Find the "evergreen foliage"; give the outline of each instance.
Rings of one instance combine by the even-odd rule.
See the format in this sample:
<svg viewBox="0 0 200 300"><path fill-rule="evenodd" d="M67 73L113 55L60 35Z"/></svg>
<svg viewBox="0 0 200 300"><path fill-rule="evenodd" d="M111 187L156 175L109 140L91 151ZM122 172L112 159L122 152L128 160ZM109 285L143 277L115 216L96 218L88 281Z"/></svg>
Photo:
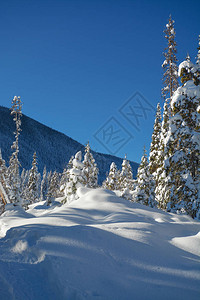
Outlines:
<svg viewBox="0 0 200 300"><path fill-rule="evenodd" d="M20 180L19 168L20 164L18 159L19 149L19 137L21 129L21 127L22 105L20 97L15 96L12 101L11 111L11 115L13 115L13 119L15 123L16 129L14 133L15 137L15 140L12 145L11 148L13 152L10 158L8 171L9 181L10 186L12 186L12 193L9 195L12 202L17 203L21 203L20 186L21 183Z"/></svg>
<svg viewBox="0 0 200 300"><path fill-rule="evenodd" d="M156 116L155 118L154 127L153 131L151 144L150 148L149 165L149 170L151 174L155 173L160 165L160 147L161 129L161 123L162 119L161 114L161 108L159 103L158 102Z"/></svg>
<svg viewBox="0 0 200 300"><path fill-rule="evenodd" d="M82 154L80 150L79 152L77 152L72 162L72 166L70 170L69 168L69 179L66 186L65 191L65 195L67 199L67 202L70 202L74 200L78 199L77 190L78 188L83 186L86 179L83 172L84 165L82 162Z"/></svg>
<svg viewBox="0 0 200 300"><path fill-rule="evenodd" d="M28 184L28 189L29 203L31 204L37 201L38 201L39 197L39 175L37 165L37 159L36 152L34 152L33 157L32 163L32 167L29 173Z"/></svg>
<svg viewBox="0 0 200 300"><path fill-rule="evenodd" d="M152 207L156 206L155 205L154 200L154 182L151 175L149 170L149 166L146 149L144 147L144 152L142 157L141 159L141 163L138 169L137 178L137 186L133 194L133 197L134 201L139 202L142 204Z"/></svg>
<svg viewBox="0 0 200 300"><path fill-rule="evenodd" d="M167 46L165 49L164 55L165 59L162 65L164 72L163 78L163 82L164 86L162 90L162 95L164 99L171 98L173 94L173 92L177 89L178 85L177 62L176 53L177 55L175 36L174 19L173 21L170 15L169 20L167 25L166 23L166 29L164 30L166 41L167 39Z"/></svg>
<svg viewBox="0 0 200 300"><path fill-rule="evenodd" d="M122 163L122 169L120 175L119 182L120 186L120 190L124 192L125 188L128 193L127 188L129 191L133 190L133 176L131 167L129 161L127 159L126 154L125 157Z"/></svg>
<svg viewBox="0 0 200 300"><path fill-rule="evenodd" d="M119 190L119 173L116 165L113 161L110 166L110 170L108 175L105 181L104 181L102 186L107 189L110 190L114 191L115 190Z"/></svg>
<svg viewBox="0 0 200 300"><path fill-rule="evenodd" d="M93 156L90 150L90 147L89 142L88 142L85 148L85 153L83 162L84 168L83 166L83 171L85 179L84 185L87 187L94 188L96 188L98 185L98 175L99 171L96 164Z"/></svg>

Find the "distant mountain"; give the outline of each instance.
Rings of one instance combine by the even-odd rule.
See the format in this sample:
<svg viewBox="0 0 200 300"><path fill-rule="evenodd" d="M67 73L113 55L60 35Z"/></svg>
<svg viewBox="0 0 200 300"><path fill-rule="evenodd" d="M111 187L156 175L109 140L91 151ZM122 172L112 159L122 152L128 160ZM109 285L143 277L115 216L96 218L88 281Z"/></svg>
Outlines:
<svg viewBox="0 0 200 300"><path fill-rule="evenodd" d="M67 164L71 156L75 154L78 150L84 152L84 146L66 135L50 128L23 114L22 119L22 131L19 138L19 148L20 146L19 158L22 168L30 169L32 160L33 153L36 151L38 159L38 168L41 173L43 169L45 165L48 170L56 170L60 173ZM8 162L11 155L11 146L14 140L13 132L15 131L15 124L8 108L0 106L0 146L3 158ZM106 174L109 170L111 162L115 162L119 169L120 167L121 169L122 159L115 156L93 152L94 157L100 171L99 180L101 183L105 178ZM134 178L136 176L138 164L130 161L133 171Z"/></svg>

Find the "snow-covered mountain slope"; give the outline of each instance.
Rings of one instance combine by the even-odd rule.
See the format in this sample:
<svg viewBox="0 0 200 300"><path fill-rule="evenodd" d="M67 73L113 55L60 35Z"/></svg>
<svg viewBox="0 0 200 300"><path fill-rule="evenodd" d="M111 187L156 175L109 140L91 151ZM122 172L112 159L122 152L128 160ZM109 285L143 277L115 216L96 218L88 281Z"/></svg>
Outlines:
<svg viewBox="0 0 200 300"><path fill-rule="evenodd" d="M46 207L43 202L32 205L28 211L24 211L11 206L0 218L1 237L0 242L0 300L7 300L12 299L21 300L60 299L79 300L88 299L115 300L146 299L151 300L161 299L192 300L199 299L200 293L200 222L192 220L189 216L181 216L167 213L124 200L118 197L113 193L102 189L93 190L83 189L79 191L80 199L71 203L60 206Z"/></svg>
<svg viewBox="0 0 200 300"><path fill-rule="evenodd" d="M24 115L22 117L22 131L19 138L19 148L20 146L19 159L22 167L29 170L31 167L33 153L36 151L38 159L38 166L41 173L43 169L46 165L48 172L49 170L61 172L67 164L72 155L74 155L78 151L82 151L84 154L84 146L71 138L36 121ZM14 140L13 132L15 131L15 124L8 108L0 106L0 147L2 151L3 158L8 162L11 155L11 146ZM97 164L100 171L99 178L100 184L105 179L106 173L109 169L111 163L115 162L119 169L121 168L122 160L120 157L93 152ZM137 163L131 162L131 166L133 170L133 176L136 177L138 165Z"/></svg>

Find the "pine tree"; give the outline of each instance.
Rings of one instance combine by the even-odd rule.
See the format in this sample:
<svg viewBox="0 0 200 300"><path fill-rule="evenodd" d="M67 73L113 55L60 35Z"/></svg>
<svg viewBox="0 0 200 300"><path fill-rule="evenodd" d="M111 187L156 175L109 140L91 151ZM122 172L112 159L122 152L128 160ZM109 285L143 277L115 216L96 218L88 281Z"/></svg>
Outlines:
<svg viewBox="0 0 200 300"><path fill-rule="evenodd" d="M37 159L36 152L34 152L33 157L32 163L32 167L29 173L28 186L29 203L31 204L37 201L39 197L39 175L37 165Z"/></svg>
<svg viewBox="0 0 200 300"><path fill-rule="evenodd" d="M164 87L163 87L162 91L162 95L164 99L171 98L174 92L178 87L177 61L176 54L177 53L176 46L175 36L174 19L173 21L170 15L168 24L166 24L166 29L164 30L166 41L167 39L167 46L165 49L164 55L165 59L162 66L164 71L163 80Z"/></svg>
<svg viewBox="0 0 200 300"><path fill-rule="evenodd" d="M88 142L85 148L85 153L83 163L84 164L83 171L85 177L85 181L84 183L86 187L92 188L96 188L98 185L98 175L99 171L95 162L95 160L91 152L90 151L90 147L89 142Z"/></svg>
<svg viewBox="0 0 200 300"><path fill-rule="evenodd" d="M138 169L137 176L137 186L133 194L133 197L134 201L140 202L140 203L148 206L153 207L155 206L154 197L154 191L153 193L154 186L152 183L152 177L149 171L149 165L146 150L144 147L144 151L143 156L142 156L140 165Z"/></svg>
<svg viewBox="0 0 200 300"><path fill-rule="evenodd" d="M47 174L46 165L43 170L43 174L41 183L40 194L40 199L41 201L46 200L47 193L48 189L48 181Z"/></svg>
<svg viewBox="0 0 200 300"><path fill-rule="evenodd" d="M70 175L70 170L71 170L73 166L73 162L74 156L71 156L71 157L66 168L64 168L61 178L60 185L60 191L63 197L65 194L66 188L69 181ZM67 198L66 198L61 202L65 203L67 202Z"/></svg>
<svg viewBox="0 0 200 300"><path fill-rule="evenodd" d="M12 202L17 203L21 202L20 191L20 181L19 168L20 164L18 159L19 149L19 142L18 144L21 128L22 104L20 98L20 97L15 96L12 102L11 111L11 115L13 115L13 119L15 123L16 127L16 129L14 133L15 135L15 140L10 148L14 151L13 152L10 158L8 171L9 177L10 186L12 187L12 191L11 200Z"/></svg>
<svg viewBox="0 0 200 300"><path fill-rule="evenodd" d="M158 102L156 116L155 118L154 127L153 131L151 144L150 148L149 165L149 170L151 174L154 174L160 166L160 147L161 129L161 123L162 119L161 114L161 108L159 103Z"/></svg>
<svg viewBox="0 0 200 300"><path fill-rule="evenodd" d="M30 170L27 170L23 169L21 175L21 198L24 199L24 204L26 208L29 203L28 198L29 200L29 195L28 184L29 174Z"/></svg>
<svg viewBox="0 0 200 300"><path fill-rule="evenodd" d="M103 182L102 187L107 189L110 190L114 191L115 190L119 190L119 173L116 165L113 161L110 166L110 170L108 175L105 181Z"/></svg>
<svg viewBox="0 0 200 300"><path fill-rule="evenodd" d="M1 148L0 151L0 204L1 208L4 208L5 204L10 202L9 197L8 197L10 193L11 187L9 185L8 179L7 168L5 162L5 161L2 157ZM0 209L0 214L2 211L2 209Z"/></svg>
<svg viewBox="0 0 200 300"><path fill-rule="evenodd" d="M191 68L192 64L190 61L186 61L179 66L179 74L184 77L183 86L178 88L172 97L171 106L172 116L169 122L169 131L166 140L166 146L168 150L168 156L165 160L166 178L165 187L164 187L167 192L167 199L165 199L167 209L173 211L185 211L193 217L195 217L200 206L198 197L199 191L199 183L200 177L199 173L200 149L199 143L200 137L200 130L199 126L200 116L198 112L198 108L200 103L200 86L193 79L193 75L197 67ZM187 77L186 71L188 72L189 76ZM185 69L183 73L183 68Z"/></svg>
<svg viewBox="0 0 200 300"><path fill-rule="evenodd" d="M84 166L82 162L82 154L80 150L79 152L77 152L74 158L72 163L72 167L69 171L69 180L66 186L65 193L67 200L67 202L70 202L74 200L78 199L77 190L79 187L83 187L86 179L85 178L83 171Z"/></svg>
<svg viewBox="0 0 200 300"><path fill-rule="evenodd" d="M54 199L58 197L59 195L59 189L60 185L59 174L55 171L54 171L51 177L48 189L47 196L47 205L50 205Z"/></svg>
<svg viewBox="0 0 200 300"><path fill-rule="evenodd" d="M124 191L125 189L130 191L133 190L133 176L132 169L128 160L127 159L126 154L125 157L123 160L122 165L122 169L121 171L119 180L120 184L120 190Z"/></svg>
<svg viewBox="0 0 200 300"><path fill-rule="evenodd" d="M160 140L159 149L160 151L158 157L158 162L159 162L157 170L154 178L155 182L155 194L156 202L158 203L158 207L162 209L166 208L167 204L166 205L166 200L168 197L166 193L170 192L165 189L166 184L164 183L167 181L166 174L166 169L165 162L167 161L168 157L168 150L166 146L166 139L168 134L169 128L169 115L168 104L165 100L163 114L163 118L161 128Z"/></svg>

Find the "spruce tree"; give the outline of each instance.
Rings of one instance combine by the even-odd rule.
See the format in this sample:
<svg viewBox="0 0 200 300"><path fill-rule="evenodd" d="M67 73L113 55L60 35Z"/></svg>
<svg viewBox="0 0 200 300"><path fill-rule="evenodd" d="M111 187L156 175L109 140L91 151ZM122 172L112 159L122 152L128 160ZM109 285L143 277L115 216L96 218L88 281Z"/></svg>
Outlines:
<svg viewBox="0 0 200 300"><path fill-rule="evenodd" d="M155 206L154 197L154 190L153 192L154 187L152 183L152 177L149 170L149 166L146 149L144 147L144 151L143 156L142 156L140 165L138 169L137 176L137 186L133 193L133 200L140 203L148 206L153 207Z"/></svg>
<svg viewBox="0 0 200 300"><path fill-rule="evenodd" d="M39 175L37 165L37 159L36 152L34 152L33 157L32 163L32 167L29 173L28 185L29 203L31 204L37 201L39 197Z"/></svg>
<svg viewBox="0 0 200 300"><path fill-rule="evenodd" d="M40 199L41 201L46 200L47 193L48 189L48 181L47 174L46 165L43 170L42 181L41 180L40 195Z"/></svg>
<svg viewBox="0 0 200 300"><path fill-rule="evenodd" d="M199 126L200 116L198 112L198 108L200 103L200 86L194 79L195 70L197 70L197 66L191 67L192 63L188 60L180 64L179 73L184 79L182 80L183 86L178 88L172 97L171 106L172 116L169 122L169 130L166 142L166 146L168 150L168 156L165 160L166 171L167 175L164 189L168 191L166 200L167 206L166 208L171 211L185 211L193 217L195 217L199 208L199 201L198 197L199 191L199 183L200 177L199 173L200 149L199 143L200 137L200 130Z"/></svg>
<svg viewBox="0 0 200 300"><path fill-rule="evenodd" d="M5 161L2 157L1 148L0 150L0 205L3 209L5 205L5 204L10 202L9 197L10 192L11 188L9 185L7 171L8 171L6 166ZM2 211L2 209L0 209L1 213Z"/></svg>
<svg viewBox="0 0 200 300"><path fill-rule="evenodd" d="M159 103L158 102L157 108L153 131L151 144L150 148L149 165L149 170L151 174L154 174L157 170L160 165L160 147L161 129L161 123L162 119L161 114L161 108Z"/></svg>
<svg viewBox="0 0 200 300"><path fill-rule="evenodd" d="M20 179L19 168L20 164L18 159L19 149L19 137L21 129L21 127L22 105L20 97L15 96L12 102L11 111L11 115L13 115L13 119L15 123L16 127L16 129L14 133L15 135L15 140L12 145L11 148L13 152L10 158L8 172L10 185L12 188L11 202L17 203L21 202L20 191Z"/></svg>
<svg viewBox="0 0 200 300"><path fill-rule="evenodd" d="M102 185L104 189L105 187L106 189L114 191L115 190L119 190L119 173L116 165L113 161L110 166L109 174L108 175L106 179L103 183Z"/></svg>
<svg viewBox="0 0 200 300"><path fill-rule="evenodd" d="M163 80L164 87L163 87L162 91L162 95L164 99L171 98L174 92L178 87L177 61L176 54L177 54L175 36L174 19L173 21L170 15L169 20L167 25L166 23L166 29L164 30L166 41L167 39L167 46L165 49L164 55L165 59L162 66L164 71Z"/></svg>
<svg viewBox="0 0 200 300"><path fill-rule="evenodd" d="M73 162L74 156L71 156L71 157L68 163L66 168L64 168L61 178L60 185L60 191L63 197L65 194L68 181L69 183L70 174L70 170L71 170L73 166ZM65 203L67 202L67 198L66 198L61 202Z"/></svg>
<svg viewBox="0 0 200 300"><path fill-rule="evenodd" d="M84 165L82 162L82 154L80 150L79 152L77 152L72 162L72 167L69 171L69 178L68 182L66 186L65 193L67 200L67 202L70 202L74 200L78 199L77 190L79 187L83 187L84 185L85 179L86 181L83 171Z"/></svg>
<svg viewBox="0 0 200 300"><path fill-rule="evenodd" d="M166 146L166 141L165 143L168 134L169 128L169 115L168 104L165 100L163 114L163 118L161 128L160 140L159 149L160 151L158 157L158 162L159 162L157 170L154 178L155 182L155 196L158 207L162 209L167 207L166 206L166 197L167 199L166 193L169 193L168 192L165 188L165 183L167 179L166 176L166 170L165 161L167 161L168 155L168 150Z"/></svg>
<svg viewBox="0 0 200 300"><path fill-rule="evenodd" d="M85 153L83 163L84 167L83 168L83 172L85 177L85 181L84 183L86 187L95 188L98 186L98 175L99 171L95 162L95 160L90 150L90 147L89 142L88 142L85 148Z"/></svg>
<svg viewBox="0 0 200 300"><path fill-rule="evenodd" d="M60 182L59 178L59 174L55 171L54 171L51 177L48 189L47 196L47 205L50 205L53 201L56 198L60 196L59 193Z"/></svg>
<svg viewBox="0 0 200 300"><path fill-rule="evenodd" d="M119 181L120 185L120 190L123 191L129 189L127 190L132 191L133 189L133 176L132 169L128 160L127 159L126 154L125 157L123 160L122 165L122 169L120 175Z"/></svg>

